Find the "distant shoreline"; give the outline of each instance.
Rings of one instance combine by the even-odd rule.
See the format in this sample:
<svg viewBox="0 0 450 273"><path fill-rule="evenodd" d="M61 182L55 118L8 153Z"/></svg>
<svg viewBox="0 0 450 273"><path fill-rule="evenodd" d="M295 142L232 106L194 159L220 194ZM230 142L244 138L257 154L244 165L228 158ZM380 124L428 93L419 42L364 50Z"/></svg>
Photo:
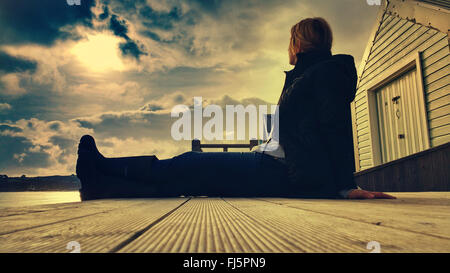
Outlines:
<svg viewBox="0 0 450 273"><path fill-rule="evenodd" d="M69 190L1 190L0 188L0 193L5 192L68 192L79 191L79 189L73 190L67 189Z"/></svg>
<svg viewBox="0 0 450 273"><path fill-rule="evenodd" d="M73 175L69 176L56 176L34 177L10 177L2 176L0 179L0 192L28 192L51 191L57 191L61 192L74 191L78 191L81 186L79 179L76 176Z"/></svg>

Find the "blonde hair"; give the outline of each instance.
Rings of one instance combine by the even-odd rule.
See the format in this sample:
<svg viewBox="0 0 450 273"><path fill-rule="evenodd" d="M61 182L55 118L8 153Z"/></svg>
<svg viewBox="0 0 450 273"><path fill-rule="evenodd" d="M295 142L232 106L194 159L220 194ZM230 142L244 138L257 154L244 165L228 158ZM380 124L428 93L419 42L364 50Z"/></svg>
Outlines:
<svg viewBox="0 0 450 273"><path fill-rule="evenodd" d="M290 41L289 48L290 53L294 56L299 52L306 52L314 49L321 48L331 50L333 38L332 32L331 28L325 19L318 17L313 18L307 18L302 20L296 24L291 28L291 37Z"/></svg>

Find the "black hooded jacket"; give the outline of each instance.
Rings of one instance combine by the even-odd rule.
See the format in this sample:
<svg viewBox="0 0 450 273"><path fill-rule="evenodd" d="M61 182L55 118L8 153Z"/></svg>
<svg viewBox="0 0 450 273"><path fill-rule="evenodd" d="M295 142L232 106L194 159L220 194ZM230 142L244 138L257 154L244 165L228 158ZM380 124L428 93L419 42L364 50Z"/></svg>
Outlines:
<svg viewBox="0 0 450 273"><path fill-rule="evenodd" d="M317 49L312 51L304 52L297 54L297 63L294 69L286 72L286 80L278 103L280 112L279 123L280 143L285 152L285 159L288 169L289 183L294 194L328 198L337 197L339 191L356 188L353 176L355 163L354 156L350 104L354 99L356 91L357 74L353 57L349 55L332 55L329 49Z"/></svg>

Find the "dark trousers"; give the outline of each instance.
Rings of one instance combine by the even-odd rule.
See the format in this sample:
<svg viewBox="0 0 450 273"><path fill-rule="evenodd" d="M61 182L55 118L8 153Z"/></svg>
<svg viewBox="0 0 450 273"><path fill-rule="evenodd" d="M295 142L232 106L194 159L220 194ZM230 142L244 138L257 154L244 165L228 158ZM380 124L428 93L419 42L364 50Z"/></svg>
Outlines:
<svg viewBox="0 0 450 273"><path fill-rule="evenodd" d="M287 175L287 171L284 163L280 160L268 155L254 152L187 152L169 159L161 160L156 160L152 163L150 179L155 183L160 186L160 191L166 195L171 194L177 195L210 196L278 196L286 191Z"/></svg>
<svg viewBox="0 0 450 273"><path fill-rule="evenodd" d="M281 196L291 192L287 186L288 182L286 166L283 161L268 155L254 152L187 152L169 159L159 160L151 156L108 158L101 160L91 172L91 178L85 179L87 181L96 181L93 187L94 196L101 198L127 197L182 196ZM84 185L82 180L82 187L88 190L88 184Z"/></svg>
<svg viewBox="0 0 450 273"><path fill-rule="evenodd" d="M154 197L201 196L254 197L259 196L313 198L338 198L333 180L327 180L320 186L309 189L307 181L289 181L287 167L284 161L265 154L253 152L187 152L169 159L159 160L152 156L147 156L112 158L107 158L97 161L90 170L86 169L84 176L80 171L78 175L82 183L82 189L81 193L83 199L112 198Z"/></svg>

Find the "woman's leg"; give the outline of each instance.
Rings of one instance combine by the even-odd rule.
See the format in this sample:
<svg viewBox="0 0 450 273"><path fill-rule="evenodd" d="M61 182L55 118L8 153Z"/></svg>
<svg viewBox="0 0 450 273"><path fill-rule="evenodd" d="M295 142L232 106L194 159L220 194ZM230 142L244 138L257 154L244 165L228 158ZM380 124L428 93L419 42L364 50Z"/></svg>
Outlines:
<svg viewBox="0 0 450 273"><path fill-rule="evenodd" d="M81 138L78 150L78 156L76 168L77 177L80 179L81 183L80 195L82 200L87 200L103 198L147 197L155 196L157 192L156 186L148 183L149 173L152 161L157 160L154 156L129 157L117 158L105 158L97 149L94 139L90 136L86 135Z"/></svg>
<svg viewBox="0 0 450 273"><path fill-rule="evenodd" d="M155 161L152 166L152 178L150 182L160 185L162 194L221 196L273 196L280 195L286 188L284 184L287 181L285 164L270 156L259 153L251 152L187 152L171 159Z"/></svg>
<svg viewBox="0 0 450 273"><path fill-rule="evenodd" d="M216 196L275 196L286 190L283 183L287 181L285 167L283 163L267 155L252 152L242 153L212 153L188 152L170 159L159 160L152 156L113 158L105 158L98 151L92 137L86 136L81 139L79 147L79 156L77 164L77 174L82 183L82 195L88 196L101 198L108 197L157 196L201 195Z"/></svg>

